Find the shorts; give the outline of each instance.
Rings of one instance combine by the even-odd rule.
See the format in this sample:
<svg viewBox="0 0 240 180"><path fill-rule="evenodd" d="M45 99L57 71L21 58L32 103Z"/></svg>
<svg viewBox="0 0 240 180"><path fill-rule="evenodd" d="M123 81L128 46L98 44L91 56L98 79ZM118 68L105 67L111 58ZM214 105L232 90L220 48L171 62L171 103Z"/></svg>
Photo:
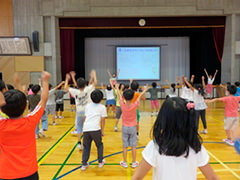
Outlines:
<svg viewBox="0 0 240 180"><path fill-rule="evenodd" d="M137 145L137 127L135 126L128 127L124 126L122 126L122 136L123 146L124 148L131 147L136 147Z"/></svg>
<svg viewBox="0 0 240 180"><path fill-rule="evenodd" d="M52 104L54 105L46 105L45 111L48 116L49 112L51 115L55 115L56 105L57 104Z"/></svg>
<svg viewBox="0 0 240 180"><path fill-rule="evenodd" d="M122 107L118 106L117 107L115 118L118 119L120 119L122 112L121 108Z"/></svg>
<svg viewBox="0 0 240 180"><path fill-rule="evenodd" d="M58 110L62 111L60 112L64 111L64 104L56 104L56 111L60 111Z"/></svg>
<svg viewBox="0 0 240 180"><path fill-rule="evenodd" d="M75 123L76 121L75 126L76 124L77 133L79 134L83 132L83 128L84 116L84 112L77 112L76 114L76 118Z"/></svg>
<svg viewBox="0 0 240 180"><path fill-rule="evenodd" d="M159 107L159 101L157 100L151 100L151 107L153 110L155 106L157 110Z"/></svg>
<svg viewBox="0 0 240 180"><path fill-rule="evenodd" d="M75 98L71 97L70 99L70 103L71 105L75 105Z"/></svg>
<svg viewBox="0 0 240 180"><path fill-rule="evenodd" d="M136 110L137 112L137 123L139 123L140 119L140 114L138 109Z"/></svg>
<svg viewBox="0 0 240 180"><path fill-rule="evenodd" d="M239 117L225 117L224 120L224 130L234 130L237 125L238 125L239 121Z"/></svg>
<svg viewBox="0 0 240 180"><path fill-rule="evenodd" d="M106 106L111 105L115 105L116 107L116 103L115 99L109 99L111 100L106 100Z"/></svg>

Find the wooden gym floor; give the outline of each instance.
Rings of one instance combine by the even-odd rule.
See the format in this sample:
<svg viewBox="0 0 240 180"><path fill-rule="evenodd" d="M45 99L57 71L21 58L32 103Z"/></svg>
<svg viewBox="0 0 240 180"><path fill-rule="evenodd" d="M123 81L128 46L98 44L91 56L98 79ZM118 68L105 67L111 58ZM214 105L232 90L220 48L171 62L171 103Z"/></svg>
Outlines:
<svg viewBox="0 0 240 180"><path fill-rule="evenodd" d="M77 149L77 136L73 136L71 132L74 128L75 112L70 112L69 101L65 101L65 110L63 114L64 119L57 119L58 126L52 126L50 115L49 118L49 129L46 133L47 137L37 139L37 150L40 180L62 179L63 180L92 180L90 179L99 180L105 179L112 180L121 180L130 179L135 170L130 167L125 169L118 164L122 159L121 121L119 124L119 128L118 132L114 132L115 119L113 114L109 114L109 116L106 120L105 131L105 135L103 139L104 147L104 154L106 162L105 166L102 169L98 168L97 155L97 150L93 141L89 162L93 162L83 173L80 168L82 152ZM240 157L236 152L233 147L229 146L222 142L222 139L227 137L223 128L224 110L224 105L220 103L209 105L207 112L208 135L202 135L204 143L203 144L207 150L210 157L210 164L221 180L231 180L240 179ZM150 134L152 126L155 120L156 116L152 117L150 115L150 101L146 100L145 105L141 102L140 111L141 115L140 124L140 134L138 143L137 158L139 162L142 158L141 153L144 147L150 140ZM198 170L198 180L206 179ZM128 156L128 163L131 163L132 154L129 151ZM144 179L152 179L151 173L150 171ZM200 130L202 130L202 123L200 123ZM161 99L160 104L163 102Z"/></svg>

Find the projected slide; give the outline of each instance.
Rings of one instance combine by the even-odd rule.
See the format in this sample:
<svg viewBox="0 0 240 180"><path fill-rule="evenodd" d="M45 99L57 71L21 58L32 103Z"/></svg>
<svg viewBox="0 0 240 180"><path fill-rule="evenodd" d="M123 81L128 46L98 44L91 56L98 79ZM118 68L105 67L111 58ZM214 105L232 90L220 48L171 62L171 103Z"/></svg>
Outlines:
<svg viewBox="0 0 240 180"><path fill-rule="evenodd" d="M149 79L154 80L160 79L160 47L117 47L116 50L116 59L117 69L121 69L118 78L120 80L124 80L132 78L132 79L145 80Z"/></svg>

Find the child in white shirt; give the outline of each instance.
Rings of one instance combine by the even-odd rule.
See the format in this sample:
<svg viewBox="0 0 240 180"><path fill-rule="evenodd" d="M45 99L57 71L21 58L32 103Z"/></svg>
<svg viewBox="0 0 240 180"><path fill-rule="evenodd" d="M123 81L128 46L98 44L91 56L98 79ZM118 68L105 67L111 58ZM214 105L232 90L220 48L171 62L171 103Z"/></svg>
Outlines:
<svg viewBox="0 0 240 180"><path fill-rule="evenodd" d="M153 166L153 171L152 180L197 180L197 168L199 167L203 174L207 179L220 180L208 164L209 156L206 150L201 143L199 135L198 136L195 120L195 115L194 104L187 101L181 98L175 97L166 99L161 108L153 128L153 140L150 141L142 153L143 158L132 179L133 180L143 179L143 178Z"/></svg>
<svg viewBox="0 0 240 180"><path fill-rule="evenodd" d="M92 139L95 143L97 148L98 154L99 169L100 168L102 168L105 163L105 161L103 158L103 149L102 136L104 136L105 117L107 117L106 107L100 103L103 97L102 91L98 90L94 90L91 94L91 98L92 102L87 105L85 109L85 119L83 127L83 145L82 164L82 168L80 169L85 170L88 166L88 161L90 154Z"/></svg>

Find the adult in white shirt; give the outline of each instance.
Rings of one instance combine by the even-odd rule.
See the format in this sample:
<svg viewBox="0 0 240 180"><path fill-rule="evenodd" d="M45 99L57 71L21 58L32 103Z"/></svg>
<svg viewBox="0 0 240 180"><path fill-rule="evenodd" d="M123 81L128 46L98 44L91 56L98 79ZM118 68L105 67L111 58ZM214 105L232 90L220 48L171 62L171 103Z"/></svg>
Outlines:
<svg viewBox="0 0 240 180"><path fill-rule="evenodd" d="M143 158L132 179L133 180L143 179L150 169L153 168L152 180L197 180L197 168L199 168L207 179L215 180L219 180L218 176L214 172L208 163L209 157L206 150L202 145L200 141L199 136L196 130L195 113L194 104L177 97L168 98L163 104L154 125L153 132L153 140L150 141L142 153Z"/></svg>

